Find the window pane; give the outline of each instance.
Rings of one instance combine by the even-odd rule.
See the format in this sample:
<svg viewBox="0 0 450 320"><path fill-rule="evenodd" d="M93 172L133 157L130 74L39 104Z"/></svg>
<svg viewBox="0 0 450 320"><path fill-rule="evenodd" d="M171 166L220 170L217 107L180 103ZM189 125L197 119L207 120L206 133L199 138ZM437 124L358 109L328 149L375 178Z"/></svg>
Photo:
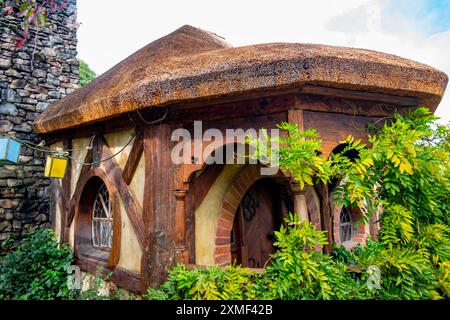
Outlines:
<svg viewBox="0 0 450 320"><path fill-rule="evenodd" d="M345 242L350 241L353 239L353 223L350 210L347 208L343 208L341 212L340 221L340 236L341 242Z"/></svg>
<svg viewBox="0 0 450 320"><path fill-rule="evenodd" d="M92 215L92 242L94 247L108 248L108 249L112 247L113 230L112 217L112 207L111 203L107 189L103 183L99 189L95 198Z"/></svg>

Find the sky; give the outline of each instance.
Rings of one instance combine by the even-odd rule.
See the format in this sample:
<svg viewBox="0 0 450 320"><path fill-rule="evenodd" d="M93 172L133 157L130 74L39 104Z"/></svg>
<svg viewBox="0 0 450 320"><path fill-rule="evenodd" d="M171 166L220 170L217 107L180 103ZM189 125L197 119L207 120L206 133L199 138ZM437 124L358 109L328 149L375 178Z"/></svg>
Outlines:
<svg viewBox="0 0 450 320"><path fill-rule="evenodd" d="M78 0L78 54L97 74L101 74L145 45L187 24L217 33L233 46L241 46L259 43L284 42L314 43L345 46L370 49L394 54L426 64L441 70L450 75L450 0L258 0L229 0L223 1L201 0L166 0L160 1L138 0ZM450 92L447 92L436 112L443 122L450 121Z"/></svg>

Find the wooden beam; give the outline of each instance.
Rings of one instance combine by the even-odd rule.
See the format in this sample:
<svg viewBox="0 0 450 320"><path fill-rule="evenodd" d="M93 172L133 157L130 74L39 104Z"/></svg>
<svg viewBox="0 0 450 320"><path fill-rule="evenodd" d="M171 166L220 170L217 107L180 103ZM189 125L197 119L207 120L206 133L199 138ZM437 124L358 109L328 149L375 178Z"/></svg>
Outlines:
<svg viewBox="0 0 450 320"><path fill-rule="evenodd" d="M144 142L145 169L144 202L143 218L145 226L145 250L142 258L141 271L141 279L142 290L146 290L149 287L157 287L165 280L167 271L174 263L175 225L175 219L174 170L171 158L171 151L173 142L171 142L172 125L165 123L160 123L154 125L145 127Z"/></svg>
<svg viewBox="0 0 450 320"><path fill-rule="evenodd" d="M69 205L67 200L71 193L72 167L72 161L68 161L68 165L67 166L65 175L61 182L61 193L68 196L63 199L61 210L61 221L60 240L62 243L66 239L65 235L66 231L66 221L68 213ZM63 142L63 150L72 150L72 141L69 139L65 139ZM71 151L68 152L71 154Z"/></svg>
<svg viewBox="0 0 450 320"><path fill-rule="evenodd" d="M143 151L143 143L144 129L138 129L131 151L124 168L123 173L123 179L128 186L130 184L139 162Z"/></svg>
<svg viewBox="0 0 450 320"><path fill-rule="evenodd" d="M84 165L83 164L73 195L68 204L68 210L66 220L64 221L65 225L65 228L69 228L74 218L76 209L77 201L77 195L81 194L83 188L87 178L88 173L92 166ZM84 163L91 163L93 158L93 149L89 149L85 156ZM66 231L64 241L67 242L68 240L67 236L69 235ZM71 193L68 193L66 199L69 199Z"/></svg>
<svg viewBox="0 0 450 320"><path fill-rule="evenodd" d="M130 271L120 267L110 268L106 262L86 257L79 257L76 262L82 271L88 272L94 275L100 272L100 276L105 277L112 271L112 276L106 281L111 281L119 287L132 292L137 293L146 293L140 290L140 274L135 272Z"/></svg>

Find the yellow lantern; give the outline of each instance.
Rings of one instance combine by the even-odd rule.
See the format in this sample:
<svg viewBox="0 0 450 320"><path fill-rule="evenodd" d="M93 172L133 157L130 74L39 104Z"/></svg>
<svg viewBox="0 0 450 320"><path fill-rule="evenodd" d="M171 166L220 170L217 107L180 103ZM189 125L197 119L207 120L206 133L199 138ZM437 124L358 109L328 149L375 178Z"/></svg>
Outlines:
<svg viewBox="0 0 450 320"><path fill-rule="evenodd" d="M48 156L46 160L45 171L44 175L46 176L44 177L57 178L64 178L67 166L68 160L68 159L62 156Z"/></svg>

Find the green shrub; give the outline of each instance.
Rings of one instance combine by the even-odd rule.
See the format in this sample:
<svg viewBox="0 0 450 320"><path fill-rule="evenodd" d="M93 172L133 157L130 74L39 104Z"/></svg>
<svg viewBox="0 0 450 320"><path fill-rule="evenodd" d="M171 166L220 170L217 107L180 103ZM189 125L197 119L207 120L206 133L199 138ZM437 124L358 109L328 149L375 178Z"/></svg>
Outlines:
<svg viewBox="0 0 450 320"><path fill-rule="evenodd" d="M326 243L324 232L315 230L311 224L297 221L295 217L291 215L287 228L283 227L276 234L278 239L275 244L280 249L272 256L272 263L261 273L251 272L246 268L239 266L228 266L224 268L212 267L188 270L184 265L177 265L169 274L167 281L158 289L150 288L144 298L162 300L181 300L200 299L223 300L294 299L344 299L351 293L355 280L349 276L344 264L334 260L329 256L318 253L315 249Z"/></svg>
<svg viewBox="0 0 450 320"><path fill-rule="evenodd" d="M229 266L224 269L213 267L189 270L183 265L179 263L170 273L166 282L158 289L154 289L150 288L144 298L154 300L244 300L254 297L254 280L257 275L249 272L248 269L237 266Z"/></svg>
<svg viewBox="0 0 450 320"><path fill-rule="evenodd" d="M268 299L286 299L290 300L303 299L344 299L350 294L351 288L355 285L353 279L348 275L345 265L329 256L315 250L327 243L325 232L316 230L310 223L296 221L298 216L292 216L287 222L287 227L282 226L276 234L277 240L275 244L278 248L277 252L272 256L272 264L267 267L262 275L263 284L265 288L261 292L261 298Z"/></svg>
<svg viewBox="0 0 450 320"><path fill-rule="evenodd" d="M21 241L16 243L11 240L4 242L3 246L7 246L10 252L4 256L0 262L0 299L47 299L63 298L68 296L70 292L66 285L67 279L67 269L70 265L73 259L73 253L65 244L58 244L54 232L48 229L41 229L25 235Z"/></svg>

